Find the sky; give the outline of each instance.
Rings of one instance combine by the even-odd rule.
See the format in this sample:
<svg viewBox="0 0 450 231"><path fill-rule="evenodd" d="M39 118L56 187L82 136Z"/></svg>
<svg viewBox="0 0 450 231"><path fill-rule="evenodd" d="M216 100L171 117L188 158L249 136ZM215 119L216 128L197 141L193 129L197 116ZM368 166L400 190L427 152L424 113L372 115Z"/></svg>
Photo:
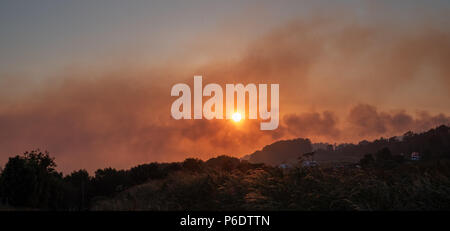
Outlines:
<svg viewBox="0 0 450 231"><path fill-rule="evenodd" d="M267 1L259 0L237 1L131 1L44 0L40 1L4 0L0 2L0 165L9 157L37 148L48 150L65 173L82 168L92 171L103 167L127 168L141 163L179 161L189 157L205 159L223 154L243 156L277 140L298 137L310 138L314 142L342 143L400 135L410 130L419 132L450 121L450 1ZM175 121L170 117L170 105L176 99L170 96L170 87L177 83L193 84L193 75L202 75L204 83L280 83L280 127L273 131L259 131L259 121L245 120L238 124L223 120Z"/></svg>

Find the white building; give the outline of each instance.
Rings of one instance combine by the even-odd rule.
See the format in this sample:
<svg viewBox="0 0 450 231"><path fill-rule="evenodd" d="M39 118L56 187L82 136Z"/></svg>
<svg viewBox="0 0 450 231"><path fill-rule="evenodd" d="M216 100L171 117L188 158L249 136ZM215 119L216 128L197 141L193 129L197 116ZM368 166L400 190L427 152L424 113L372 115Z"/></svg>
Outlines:
<svg viewBox="0 0 450 231"><path fill-rule="evenodd" d="M420 156L419 152L412 152L411 155L411 160L420 160Z"/></svg>
<svg viewBox="0 0 450 231"><path fill-rule="evenodd" d="M305 161L304 161L301 163L302 167L311 167L318 166L318 163L316 161L312 160L307 160Z"/></svg>

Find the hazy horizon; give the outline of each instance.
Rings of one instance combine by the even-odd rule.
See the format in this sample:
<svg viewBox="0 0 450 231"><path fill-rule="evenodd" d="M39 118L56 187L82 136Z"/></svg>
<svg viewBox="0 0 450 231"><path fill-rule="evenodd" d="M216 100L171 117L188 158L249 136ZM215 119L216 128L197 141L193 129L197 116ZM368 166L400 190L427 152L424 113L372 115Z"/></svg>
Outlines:
<svg viewBox="0 0 450 231"><path fill-rule="evenodd" d="M49 0L38 2L16 1L1 1L0 11L0 163L4 164L9 157L37 148L50 151L64 173L83 168L91 171L103 167L127 168L141 163L181 161L187 157L206 159L219 155L243 156L278 140L299 137L310 138L312 142L345 143L400 135L410 130L420 132L450 122L450 1L276 1L67 1L61 2ZM170 88L178 82L193 85L193 75L202 75L204 83L244 83L280 83L280 127L273 131L259 131L259 121L244 120L238 124L223 120L172 120L169 107L175 98L170 96Z"/></svg>

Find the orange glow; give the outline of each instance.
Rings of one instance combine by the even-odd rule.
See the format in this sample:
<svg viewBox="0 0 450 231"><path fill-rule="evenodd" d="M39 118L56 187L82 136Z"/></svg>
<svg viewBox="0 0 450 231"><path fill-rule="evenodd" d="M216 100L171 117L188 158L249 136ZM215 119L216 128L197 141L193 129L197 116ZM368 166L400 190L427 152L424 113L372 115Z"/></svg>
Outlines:
<svg viewBox="0 0 450 231"><path fill-rule="evenodd" d="M239 122L241 119L242 118L240 113L239 112L235 112L232 116L233 121L235 122Z"/></svg>

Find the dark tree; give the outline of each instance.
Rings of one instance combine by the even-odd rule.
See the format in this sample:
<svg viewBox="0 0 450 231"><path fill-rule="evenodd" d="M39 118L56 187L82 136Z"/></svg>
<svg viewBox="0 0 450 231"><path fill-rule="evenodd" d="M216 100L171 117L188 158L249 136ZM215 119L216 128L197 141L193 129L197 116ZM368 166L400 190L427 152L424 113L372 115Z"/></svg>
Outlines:
<svg viewBox="0 0 450 231"><path fill-rule="evenodd" d="M79 210L87 210L89 206L89 201L91 196L89 192L90 192L92 187L91 184L91 179L87 171L83 169L81 170L75 171L65 177L64 180L68 185L65 186L69 189L67 193L66 198L70 200L67 206L72 209Z"/></svg>
<svg viewBox="0 0 450 231"><path fill-rule="evenodd" d="M195 172L202 172L204 168L204 163L202 160L194 158L187 158L182 164L183 169L188 171Z"/></svg>
<svg viewBox="0 0 450 231"><path fill-rule="evenodd" d="M59 201L62 200L61 189L60 190L62 175L55 170L56 164L53 158L50 157L48 152L41 152L38 150L34 150L30 152L25 152L23 156L10 157L1 175L0 185L1 193L11 205L23 207L42 208L53 208L58 205Z"/></svg>
<svg viewBox="0 0 450 231"><path fill-rule="evenodd" d="M372 155L373 154L365 154L363 158L360 161L360 165L364 168L370 167L374 165L375 164L375 160Z"/></svg>

